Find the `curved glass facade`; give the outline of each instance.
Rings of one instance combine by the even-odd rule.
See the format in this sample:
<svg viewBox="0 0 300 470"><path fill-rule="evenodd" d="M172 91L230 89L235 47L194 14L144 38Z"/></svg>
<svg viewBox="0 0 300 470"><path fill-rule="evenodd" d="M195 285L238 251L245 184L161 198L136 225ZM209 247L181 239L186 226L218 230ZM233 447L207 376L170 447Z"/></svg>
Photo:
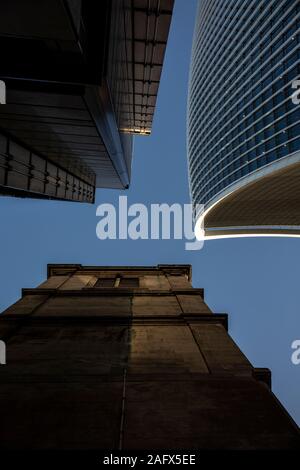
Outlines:
<svg viewBox="0 0 300 470"><path fill-rule="evenodd" d="M291 84L300 77L300 0L200 0L195 28L190 75L188 114L188 150L190 189L193 203L203 204L207 205L233 183L261 168L300 150L300 105L295 105L291 98L294 91Z"/></svg>

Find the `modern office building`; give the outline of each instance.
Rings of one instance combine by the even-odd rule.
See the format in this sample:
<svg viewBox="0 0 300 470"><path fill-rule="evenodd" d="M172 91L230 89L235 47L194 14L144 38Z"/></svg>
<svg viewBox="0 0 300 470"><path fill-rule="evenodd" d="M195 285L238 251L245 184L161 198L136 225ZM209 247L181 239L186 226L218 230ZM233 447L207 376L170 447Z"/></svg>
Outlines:
<svg viewBox="0 0 300 470"><path fill-rule="evenodd" d="M188 150L190 191L196 214L196 204L204 204L204 212L198 219L204 221L205 236L234 236L262 234L271 235L300 235L300 23L300 4L298 0L235 0L199 0L194 34L189 89L188 120Z"/></svg>
<svg viewBox="0 0 300 470"><path fill-rule="evenodd" d="M146 135L150 133L172 12L173 0L103 0L99 1L77 0L2 0L0 7L0 46L1 50L0 77L6 88L6 104L0 104L0 193L24 197L52 198L93 203L96 188L127 188L130 182L133 134Z"/></svg>
<svg viewBox="0 0 300 470"><path fill-rule="evenodd" d="M68 449L72 450L131 449L300 449L299 429L271 391L271 378L269 369L255 369L227 333L227 314L213 314L204 301L203 289L191 287L191 267L187 265L160 265L156 267L103 267L73 265L48 265L48 279L35 289L23 289L22 298L0 315L0 339L6 343L6 365L0 365L0 449Z"/></svg>

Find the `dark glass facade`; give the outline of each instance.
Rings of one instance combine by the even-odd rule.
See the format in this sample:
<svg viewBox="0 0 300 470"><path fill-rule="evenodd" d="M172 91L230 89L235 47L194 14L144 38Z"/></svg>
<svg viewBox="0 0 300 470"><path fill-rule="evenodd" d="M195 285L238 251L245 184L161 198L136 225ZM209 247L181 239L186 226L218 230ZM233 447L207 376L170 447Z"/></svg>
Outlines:
<svg viewBox="0 0 300 470"><path fill-rule="evenodd" d="M293 92L292 83L300 77L300 2L296 0L270 0L266 1L252 0L200 0L199 4L194 36L190 77L188 114L188 150L190 187L193 204L207 204L221 196L224 190L234 183L258 170L300 150L300 106L293 103L291 97Z"/></svg>
<svg viewBox="0 0 300 470"><path fill-rule="evenodd" d="M0 3L0 46L1 52L0 79L6 85L6 103L0 106L0 194L23 197L52 198L93 203L96 188L127 189L130 184L134 134L145 135L150 134L173 8L173 0L104 0L91 2L87 0L47 0L31 2L8 0Z"/></svg>

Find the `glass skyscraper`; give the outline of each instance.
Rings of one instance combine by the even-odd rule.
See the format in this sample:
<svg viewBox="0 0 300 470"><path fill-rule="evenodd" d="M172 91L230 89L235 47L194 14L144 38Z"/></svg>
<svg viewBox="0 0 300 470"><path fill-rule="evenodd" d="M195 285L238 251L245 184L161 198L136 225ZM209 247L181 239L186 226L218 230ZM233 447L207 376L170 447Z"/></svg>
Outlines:
<svg viewBox="0 0 300 470"><path fill-rule="evenodd" d="M174 0L103 0L99 1L79 0L49 0L37 1L3 0L0 9L0 48L1 52L0 81L7 101L0 105L0 195L63 200L90 203L95 201L96 188L125 190L130 186L134 135L150 135L172 14Z"/></svg>
<svg viewBox="0 0 300 470"><path fill-rule="evenodd" d="M199 0L194 36L190 74L188 113L188 151L190 190L194 207L198 204L204 204L204 225L206 235L213 236L256 234L277 234L300 235L300 38L300 0Z"/></svg>

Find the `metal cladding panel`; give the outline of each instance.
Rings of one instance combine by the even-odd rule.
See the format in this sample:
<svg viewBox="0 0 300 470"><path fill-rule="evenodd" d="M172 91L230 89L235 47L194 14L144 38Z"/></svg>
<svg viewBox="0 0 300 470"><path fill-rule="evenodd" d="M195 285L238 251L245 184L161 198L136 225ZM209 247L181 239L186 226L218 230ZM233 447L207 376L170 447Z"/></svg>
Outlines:
<svg viewBox="0 0 300 470"><path fill-rule="evenodd" d="M0 194L22 197L57 199L64 199L72 201L86 202L90 203L94 202L95 188L93 179L89 182L78 177L40 155L31 152L29 148L12 139L9 135L0 135Z"/></svg>
<svg viewBox="0 0 300 470"><path fill-rule="evenodd" d="M110 37L110 44L116 43L119 47L111 47L108 68L108 81L115 106L119 129L126 133L150 135L157 95L172 14L173 1L167 0L160 1L156 0L149 1L143 0L126 1L121 12L121 4L115 0L112 4L112 23ZM125 62L128 67L123 67Z"/></svg>
<svg viewBox="0 0 300 470"><path fill-rule="evenodd" d="M86 179L89 183L93 182L93 174L81 157L81 153L88 155L99 150L103 150L103 145L100 138L95 130L89 115L80 96L41 92L35 92L23 90L7 89L7 104L0 107L0 126L4 131L8 132L34 150L34 152L42 154L55 163L62 165L64 169L71 171L79 177Z"/></svg>

